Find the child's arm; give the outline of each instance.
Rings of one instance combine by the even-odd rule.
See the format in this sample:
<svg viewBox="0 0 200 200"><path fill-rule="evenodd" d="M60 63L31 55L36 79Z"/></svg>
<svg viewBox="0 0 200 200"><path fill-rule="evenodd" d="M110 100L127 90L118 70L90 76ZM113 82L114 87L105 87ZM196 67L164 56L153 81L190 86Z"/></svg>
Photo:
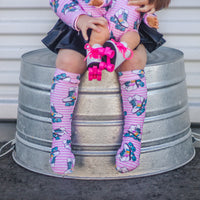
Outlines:
<svg viewBox="0 0 200 200"><path fill-rule="evenodd" d="M104 28L102 27L107 27L108 25L108 24L107 20L103 17L94 18L86 15L80 15L78 18L76 25L79 30L81 31L83 36L85 40L88 40L87 31L89 29L91 29L97 33L103 35L107 33L104 33ZM95 37L97 37L96 35Z"/></svg>
<svg viewBox="0 0 200 200"><path fill-rule="evenodd" d="M78 2L79 1L67 0L50 0L50 5L57 16L66 24L75 29L76 29L76 22L79 16L82 15L87 15L87 14L80 6Z"/></svg>
<svg viewBox="0 0 200 200"><path fill-rule="evenodd" d="M101 17L95 18L88 16L86 12L82 9L78 2L79 1L67 0L50 0L50 4L52 8L56 14L64 23L78 31L80 30L85 40L88 40L87 31L89 29L95 30L97 32L101 32L101 30L98 26L98 25L103 26L103 27L107 25L107 21L105 18Z"/></svg>

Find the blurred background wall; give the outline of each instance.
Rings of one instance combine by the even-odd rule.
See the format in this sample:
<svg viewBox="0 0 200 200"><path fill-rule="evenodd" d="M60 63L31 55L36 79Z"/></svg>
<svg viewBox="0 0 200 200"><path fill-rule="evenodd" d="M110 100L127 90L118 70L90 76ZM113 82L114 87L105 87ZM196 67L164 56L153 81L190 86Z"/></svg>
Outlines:
<svg viewBox="0 0 200 200"><path fill-rule="evenodd" d="M1 0L0 11L0 121L7 122L11 120L16 120L17 116L17 105L20 65L20 59L22 54L26 52L44 47L41 40L45 35L48 30L52 27L57 20L57 17L50 8L48 0L37 0L31 1L23 0L13 1ZM184 54L186 75L189 100L190 117L192 123L200 123L200 43L200 1L194 0L187 1L185 0L172 0L172 2L169 9L157 12L160 23L159 31L164 34L165 38L167 41L165 46L172 47L181 50Z"/></svg>

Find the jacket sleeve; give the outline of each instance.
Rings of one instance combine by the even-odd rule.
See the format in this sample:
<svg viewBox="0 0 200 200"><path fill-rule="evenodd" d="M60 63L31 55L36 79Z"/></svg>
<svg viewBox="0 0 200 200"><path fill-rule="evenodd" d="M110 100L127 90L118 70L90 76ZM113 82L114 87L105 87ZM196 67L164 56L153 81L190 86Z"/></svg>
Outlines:
<svg viewBox="0 0 200 200"><path fill-rule="evenodd" d="M76 29L76 21L80 15L87 15L87 13L83 10L79 4L78 0L48 0L50 1L50 5L53 10L58 17L66 24L74 29Z"/></svg>

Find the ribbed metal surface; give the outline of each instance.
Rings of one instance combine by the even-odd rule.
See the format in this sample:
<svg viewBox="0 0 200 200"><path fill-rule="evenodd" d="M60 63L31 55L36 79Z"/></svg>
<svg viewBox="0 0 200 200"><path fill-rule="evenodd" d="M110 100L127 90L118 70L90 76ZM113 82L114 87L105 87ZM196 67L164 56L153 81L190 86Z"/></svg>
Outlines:
<svg viewBox="0 0 200 200"><path fill-rule="evenodd" d="M123 122L119 85L116 73L111 73L104 71L102 82L95 81L89 82L86 73L82 78L79 91L79 96L72 123L73 127L72 140L73 144L72 148L76 158L76 164L74 172L65 178L96 179L101 179L130 178L156 174L177 168L189 162L194 157L194 148L192 142L188 112L187 97L183 56L182 52L169 48L163 47L148 56L148 62L145 69L147 81L148 93L148 99L142 144L141 163L139 167L132 172L123 174L117 172L114 167L116 150L120 147ZM20 78L19 105L17 122L16 145L16 149L13 155L16 162L24 167L37 172L53 176L57 176L51 171L49 163L49 155L51 144L51 139L50 100L49 102L51 82L55 68L54 69L55 55L45 49L41 49L23 55Z"/></svg>

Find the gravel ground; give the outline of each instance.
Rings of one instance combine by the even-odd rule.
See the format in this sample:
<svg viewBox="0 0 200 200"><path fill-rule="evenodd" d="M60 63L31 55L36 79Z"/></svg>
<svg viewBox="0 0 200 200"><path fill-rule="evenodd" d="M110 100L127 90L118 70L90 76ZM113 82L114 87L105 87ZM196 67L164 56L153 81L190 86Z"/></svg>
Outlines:
<svg viewBox="0 0 200 200"><path fill-rule="evenodd" d="M196 156L190 163L178 169L165 173L148 177L119 180L105 180L97 181L64 179L42 175L29 171L21 167L14 162L10 153L0 159L0 200L74 200L135 200L133 199L142 200L200 200L200 151L199 147L196 151Z"/></svg>

